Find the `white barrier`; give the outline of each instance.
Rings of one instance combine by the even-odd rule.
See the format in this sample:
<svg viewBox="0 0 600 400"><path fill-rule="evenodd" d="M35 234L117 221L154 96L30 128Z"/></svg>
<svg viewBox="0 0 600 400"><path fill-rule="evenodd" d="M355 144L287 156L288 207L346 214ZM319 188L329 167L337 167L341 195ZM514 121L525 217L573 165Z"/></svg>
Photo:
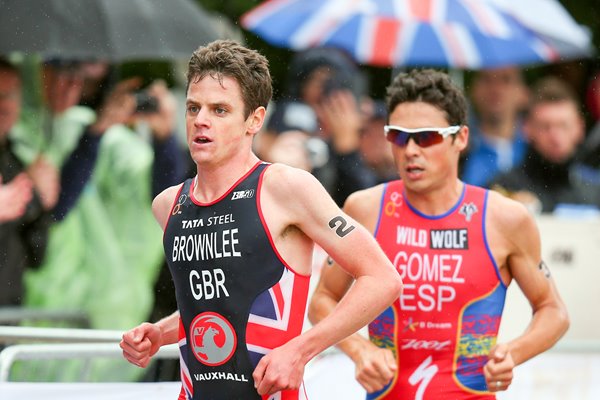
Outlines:
<svg viewBox="0 0 600 400"><path fill-rule="evenodd" d="M600 399L600 357L600 354L564 354L553 352L548 352L518 367L512 384L508 391L498 394L498 400L596 400ZM48 400L78 400L83 397L89 400L114 399L136 399L155 400L176 399L181 386L180 382L156 383L40 383L0 382L0 400L15 400L41 398ZM365 400L365 391L354 379L354 365L345 355L338 353L332 353L309 362L305 375L305 385L309 400L339 399L350 400Z"/></svg>
<svg viewBox="0 0 600 400"><path fill-rule="evenodd" d="M540 216L537 221L542 241L542 257L549 267L561 295L567 307L571 321L570 329L556 347L559 349L589 351L600 351L600 312L597 307L600 303L600 291L597 286L600 281L600 219L570 219L547 216ZM499 336L499 340L507 340L522 333L531 319L531 307L520 291L517 284L513 282L509 288Z"/></svg>
<svg viewBox="0 0 600 400"><path fill-rule="evenodd" d="M9 378L10 370L15 361L20 360L35 360L83 358L88 359L103 357L122 359L122 350L117 343L95 343L70 343L38 344L22 344L9 346L0 353L0 382L7 382ZM174 358L178 358L179 352L177 344L162 346L154 357L155 359ZM122 363L127 363L124 359Z"/></svg>
<svg viewBox="0 0 600 400"><path fill-rule="evenodd" d="M39 399L50 400L79 400L83 398L87 400L123 400L127 399L162 400L176 400L182 385L178 382L144 383L30 383L12 382L10 383L0 383L0 399L7 400Z"/></svg>
<svg viewBox="0 0 600 400"><path fill-rule="evenodd" d="M28 327L0 326L0 344L12 343L26 341L58 342L65 343L72 343L76 342L80 343L89 342L119 342L124 331L112 330L72 329L73 328L50 328Z"/></svg>

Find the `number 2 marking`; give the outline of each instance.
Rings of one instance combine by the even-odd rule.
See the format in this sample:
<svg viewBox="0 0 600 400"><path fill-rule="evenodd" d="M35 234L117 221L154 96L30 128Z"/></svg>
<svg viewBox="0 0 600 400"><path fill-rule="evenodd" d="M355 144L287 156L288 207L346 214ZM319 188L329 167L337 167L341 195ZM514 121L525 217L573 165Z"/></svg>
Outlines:
<svg viewBox="0 0 600 400"><path fill-rule="evenodd" d="M332 229L336 228L335 232L338 236L343 237L345 236L353 230L354 230L355 226L351 225L346 228L346 225L349 223L341 216L337 216L335 217L329 221L329 225Z"/></svg>

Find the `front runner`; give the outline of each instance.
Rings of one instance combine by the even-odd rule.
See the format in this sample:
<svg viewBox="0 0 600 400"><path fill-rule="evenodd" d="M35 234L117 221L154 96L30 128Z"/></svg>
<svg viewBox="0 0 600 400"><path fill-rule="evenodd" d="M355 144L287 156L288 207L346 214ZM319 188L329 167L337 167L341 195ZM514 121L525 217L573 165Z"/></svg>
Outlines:
<svg viewBox="0 0 600 400"><path fill-rule="evenodd" d="M189 151L197 166L197 177L163 191L153 201L153 211L163 230L165 251L175 286L179 311L155 324L145 323L125 333L121 342L124 357L133 364L145 367L161 345L178 342L181 350L182 389L179 399L303 399L302 376L306 363L323 350L359 329L392 303L401 290L401 281L390 262L369 233L342 212L315 178L307 172L277 164L269 165L261 162L252 152L252 139L261 128L272 90L267 60L256 52L231 41L217 41L197 50L190 59L186 108L186 126ZM314 243L331 253L357 281L354 288L331 316L301 335Z"/></svg>

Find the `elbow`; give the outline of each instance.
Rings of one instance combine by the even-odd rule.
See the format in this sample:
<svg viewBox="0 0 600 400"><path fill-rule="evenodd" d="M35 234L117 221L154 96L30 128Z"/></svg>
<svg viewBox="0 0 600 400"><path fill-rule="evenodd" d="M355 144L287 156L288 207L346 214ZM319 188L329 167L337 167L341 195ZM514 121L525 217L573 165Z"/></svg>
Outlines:
<svg viewBox="0 0 600 400"><path fill-rule="evenodd" d="M567 332L570 327L570 318L567 310L565 306L564 305L561 309L558 317L560 321L561 327L561 337Z"/></svg>
<svg viewBox="0 0 600 400"><path fill-rule="evenodd" d="M394 274L387 281L389 284L386 293L387 293L391 303L401 296L404 286L402 280L398 274L394 270Z"/></svg>

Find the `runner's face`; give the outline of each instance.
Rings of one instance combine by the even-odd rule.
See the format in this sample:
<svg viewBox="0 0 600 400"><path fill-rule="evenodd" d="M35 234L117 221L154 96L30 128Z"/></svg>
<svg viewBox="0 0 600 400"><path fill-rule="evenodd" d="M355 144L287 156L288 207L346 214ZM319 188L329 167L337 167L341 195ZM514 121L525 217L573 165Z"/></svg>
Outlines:
<svg viewBox="0 0 600 400"><path fill-rule="evenodd" d="M418 146L413 139L409 140L406 146L402 147L392 144L392 150L398 172L408 190L421 193L427 192L450 182L454 183L457 174L458 164L458 159L460 152L466 146L467 130L463 127L457 134L447 137L440 143L425 147ZM425 128L429 127L444 128L450 125L444 112L431 104L421 102L400 103L390 115L389 124L410 129Z"/></svg>
<svg viewBox="0 0 600 400"><path fill-rule="evenodd" d="M260 107L252 112L247 119L244 115L244 105L239 84L234 78L223 76L220 82L216 77L208 75L200 80L195 80L191 82L188 90L186 102L186 121L187 141L192 159L199 165L210 165L215 166L225 164L238 154L246 153L251 150L253 136L261 128L264 117L264 108Z"/></svg>

